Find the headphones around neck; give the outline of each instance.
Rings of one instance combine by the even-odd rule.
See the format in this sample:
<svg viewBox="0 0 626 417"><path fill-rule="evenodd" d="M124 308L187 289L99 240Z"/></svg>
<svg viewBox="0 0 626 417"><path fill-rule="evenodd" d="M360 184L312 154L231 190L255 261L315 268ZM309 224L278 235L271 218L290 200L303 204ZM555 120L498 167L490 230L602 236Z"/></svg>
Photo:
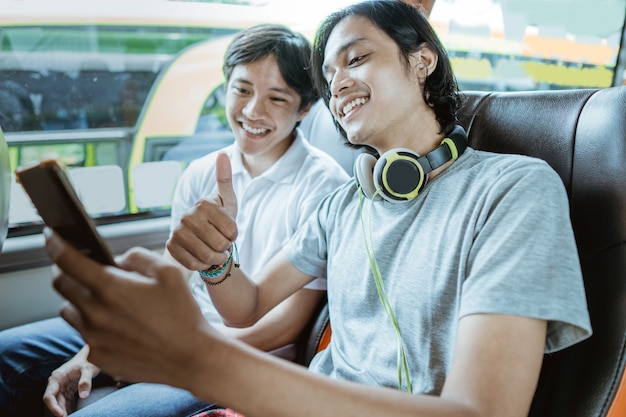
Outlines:
<svg viewBox="0 0 626 417"><path fill-rule="evenodd" d="M464 152L468 145L467 136L462 126L456 125L450 134L442 140L441 145L424 156L420 156L414 151L404 148L397 148L389 150L376 159L373 155L365 153L360 154L355 161L354 168L354 175L358 185L369 199L382 199L392 202L405 201L415 199L428 181L428 174L451 160L455 160Z"/></svg>

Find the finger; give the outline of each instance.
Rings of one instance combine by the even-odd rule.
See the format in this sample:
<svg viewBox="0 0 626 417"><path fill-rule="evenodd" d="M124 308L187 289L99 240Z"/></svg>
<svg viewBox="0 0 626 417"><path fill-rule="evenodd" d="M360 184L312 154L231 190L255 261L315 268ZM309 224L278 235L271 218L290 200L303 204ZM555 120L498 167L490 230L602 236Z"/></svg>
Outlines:
<svg viewBox="0 0 626 417"><path fill-rule="evenodd" d="M79 379L78 388L78 394L80 398L84 399L88 397L91 393L93 374L89 367L84 367L82 371Z"/></svg>
<svg viewBox="0 0 626 417"><path fill-rule="evenodd" d="M55 263L67 274L73 277L76 281L86 285L88 287L98 287L105 284L102 271L104 271L103 266L80 252L67 243L57 234L46 226L43 231L46 241L45 247L51 260ZM85 271L91 271L91 273L85 273Z"/></svg>
<svg viewBox="0 0 626 417"><path fill-rule="evenodd" d="M191 270L198 270L205 269L212 265L224 262L228 256L228 249L231 245L231 241L224 237L221 233L217 232L214 226L208 223L204 224L205 230L196 232L195 233L188 227L190 219L182 219L181 225L175 228L170 238L166 243L167 249L174 259L187 268ZM208 228L212 231L213 236L209 236ZM210 244L202 239L211 240Z"/></svg>
<svg viewBox="0 0 626 417"><path fill-rule="evenodd" d="M201 199L196 202L193 208L182 216L178 225L174 230L173 235L184 239L187 237L201 239L203 248L206 244L213 252L226 252L237 235L237 229L235 220L222 205L221 199L219 195L214 198ZM188 246L193 249L197 245L194 241L195 246Z"/></svg>
<svg viewBox="0 0 626 417"><path fill-rule="evenodd" d="M122 256L118 258L120 263L119 266L129 271L135 272L140 275L136 275L137 279L141 276L154 278L158 278L163 275L174 274L184 275L180 267L163 256L143 248L137 247L129 250ZM163 270L169 271L165 274L161 274Z"/></svg>
<svg viewBox="0 0 626 417"><path fill-rule="evenodd" d="M232 172L229 158L225 153L221 152L217 155L216 164L216 176L219 194L221 198L224 207L234 220L237 215L237 200L232 183Z"/></svg>
<svg viewBox="0 0 626 417"><path fill-rule="evenodd" d="M174 246L173 241L169 240L166 244L166 247L171 256L180 264L188 270L203 270L208 268L214 264L219 264L223 262L217 261L218 257L214 253L205 257L200 254L196 255L179 246ZM221 258L227 259L226 254ZM211 259L216 259L216 261L211 261Z"/></svg>
<svg viewBox="0 0 626 417"><path fill-rule="evenodd" d="M81 335L85 336L86 327L85 322L80 312L75 306L68 302L66 302L61 308L59 313L62 318L78 331Z"/></svg>
<svg viewBox="0 0 626 417"><path fill-rule="evenodd" d="M57 381L53 379L49 379L48 385L46 387L43 397L43 401L45 405L53 415L59 417L64 415L64 410L59 404L56 395L60 392L60 387Z"/></svg>
<svg viewBox="0 0 626 417"><path fill-rule="evenodd" d="M57 403L55 398L55 403L50 405L46 404L48 409L53 416L56 417L67 417L67 413L65 408L62 407Z"/></svg>
<svg viewBox="0 0 626 417"><path fill-rule="evenodd" d="M73 411L72 410L71 403L71 399L68 399L68 397L62 393L59 393L57 396L58 403L57 407L60 411L61 412L56 415L59 417L67 417L69 412Z"/></svg>
<svg viewBox="0 0 626 417"><path fill-rule="evenodd" d="M93 300L91 293L87 287L69 275L62 273L54 278L52 284L54 289L64 298L69 302L63 308L70 307L70 303L79 306L84 306L89 304ZM73 318L78 312L74 310L70 315Z"/></svg>

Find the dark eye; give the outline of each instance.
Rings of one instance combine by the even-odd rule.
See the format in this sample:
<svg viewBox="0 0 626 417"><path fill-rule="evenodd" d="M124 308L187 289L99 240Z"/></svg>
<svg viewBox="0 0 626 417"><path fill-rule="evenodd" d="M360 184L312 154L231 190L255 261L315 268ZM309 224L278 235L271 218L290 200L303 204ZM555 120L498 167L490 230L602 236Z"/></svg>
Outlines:
<svg viewBox="0 0 626 417"><path fill-rule="evenodd" d="M233 89L236 93L241 94L247 94L250 92L246 89L238 86L233 86Z"/></svg>
<svg viewBox="0 0 626 417"><path fill-rule="evenodd" d="M365 57L365 55L361 55L353 58L349 61L349 65L351 66L358 63L360 61Z"/></svg>

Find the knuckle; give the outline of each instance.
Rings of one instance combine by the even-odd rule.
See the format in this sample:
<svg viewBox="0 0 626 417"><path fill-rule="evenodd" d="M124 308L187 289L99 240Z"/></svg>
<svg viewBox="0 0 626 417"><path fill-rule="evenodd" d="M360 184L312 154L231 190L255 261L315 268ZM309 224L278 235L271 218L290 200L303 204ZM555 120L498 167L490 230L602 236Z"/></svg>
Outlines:
<svg viewBox="0 0 626 417"><path fill-rule="evenodd" d="M63 374L63 372L58 369L56 369L52 371L49 378L48 377L48 381L55 381L62 378Z"/></svg>
<svg viewBox="0 0 626 417"><path fill-rule="evenodd" d="M129 262L134 262L138 261L141 257L143 253L142 249L138 247L134 247L129 249L126 253L126 257Z"/></svg>
<svg viewBox="0 0 626 417"><path fill-rule="evenodd" d="M166 248L170 254L173 254L177 249L176 245L174 241L174 236L172 236L166 243Z"/></svg>
<svg viewBox="0 0 626 417"><path fill-rule="evenodd" d="M234 242L236 239L238 235L238 229L236 223L233 221L227 228L227 236L230 242Z"/></svg>
<svg viewBox="0 0 626 417"><path fill-rule="evenodd" d="M159 268L159 272L162 276L167 277L173 277L175 280L183 276L182 272L179 267L176 266L168 263L163 265L163 266Z"/></svg>

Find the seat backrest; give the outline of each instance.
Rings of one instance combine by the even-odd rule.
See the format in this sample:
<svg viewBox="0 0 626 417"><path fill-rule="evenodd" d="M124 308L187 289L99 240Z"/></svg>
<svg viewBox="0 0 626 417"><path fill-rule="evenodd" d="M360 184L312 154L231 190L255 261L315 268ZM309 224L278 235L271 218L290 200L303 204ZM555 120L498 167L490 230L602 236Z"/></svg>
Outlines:
<svg viewBox="0 0 626 417"><path fill-rule="evenodd" d="M8 226L9 204L11 177L11 171L7 145L2 130L0 130L0 252L7 234Z"/></svg>
<svg viewBox="0 0 626 417"><path fill-rule="evenodd" d="M466 92L467 101L459 114L460 122L467 129L470 146L476 149L504 153L522 154L540 158L548 162L562 178L569 197L571 218L581 262L593 332L590 338L570 348L545 356L539 383L529 417L626 417L626 259L626 86L603 89L515 92ZM327 308L323 308L301 346L299 362L307 365L315 352L317 345L328 338Z"/></svg>
<svg viewBox="0 0 626 417"><path fill-rule="evenodd" d="M545 357L540 380L530 417L609 417L626 416L626 383L624 373L626 362L626 86L595 90L542 91L495 93L469 92L468 101L459 116L468 133L470 144L473 148L497 152L524 154L544 159L557 171L564 183L569 197L571 218L579 252L594 335L580 344Z"/></svg>

